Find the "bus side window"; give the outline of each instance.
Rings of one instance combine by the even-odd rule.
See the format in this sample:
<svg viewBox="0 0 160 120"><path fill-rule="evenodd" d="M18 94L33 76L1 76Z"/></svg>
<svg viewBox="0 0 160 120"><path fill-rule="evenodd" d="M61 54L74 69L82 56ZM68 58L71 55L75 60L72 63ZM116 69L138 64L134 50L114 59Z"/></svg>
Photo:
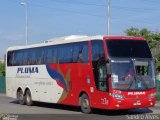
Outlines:
<svg viewBox="0 0 160 120"><path fill-rule="evenodd" d="M17 60L18 61L17 64L21 66L22 64L22 62L23 54L20 50L17 56L18 57Z"/></svg>
<svg viewBox="0 0 160 120"><path fill-rule="evenodd" d="M28 62L29 65L36 65L36 48L32 48L34 49L30 49L30 56Z"/></svg>
<svg viewBox="0 0 160 120"><path fill-rule="evenodd" d="M81 52L80 50L77 58L77 62L83 62L83 55L82 50Z"/></svg>
<svg viewBox="0 0 160 120"><path fill-rule="evenodd" d="M46 47L45 50L45 62L46 64L51 63L52 63L52 59L53 53L52 47Z"/></svg>
<svg viewBox="0 0 160 120"><path fill-rule="evenodd" d="M16 52L15 51L12 53L12 57L11 62L12 66L15 66L16 65L15 56Z"/></svg>
<svg viewBox="0 0 160 120"><path fill-rule="evenodd" d="M73 62L77 63L78 62L88 62L89 57L88 56L88 42L82 42L78 43L75 43L73 49Z"/></svg>
<svg viewBox="0 0 160 120"><path fill-rule="evenodd" d="M29 65L28 61L30 54L29 56L29 51L28 50L24 50L23 53L23 65Z"/></svg>
<svg viewBox="0 0 160 120"><path fill-rule="evenodd" d="M14 58L15 62L15 66L19 66L23 65L22 62L23 54L22 50L18 50L20 51L16 51L15 54L15 60Z"/></svg>
<svg viewBox="0 0 160 120"><path fill-rule="evenodd" d="M52 63L57 63L57 47L55 46L48 46L50 47L46 47L45 50L45 56L44 54L45 58L45 62L43 63L47 64Z"/></svg>
<svg viewBox="0 0 160 120"><path fill-rule="evenodd" d="M43 48L37 48L36 51L36 62L35 60L36 64L38 64L39 65L44 63L44 58L43 60L44 56L44 52Z"/></svg>
<svg viewBox="0 0 160 120"><path fill-rule="evenodd" d="M7 66L13 66L12 59L13 61L13 52L10 52L10 50L7 54Z"/></svg>
<svg viewBox="0 0 160 120"><path fill-rule="evenodd" d="M73 62L76 63L78 62L79 51L79 47L77 43L74 43L73 48Z"/></svg>
<svg viewBox="0 0 160 120"><path fill-rule="evenodd" d="M73 49L72 51L72 45L70 44L63 44L65 45L61 45L61 47L59 47L58 53L59 51L58 56L59 63L72 63L72 53Z"/></svg>
<svg viewBox="0 0 160 120"><path fill-rule="evenodd" d="M56 46L54 46L53 51L53 62L51 63L57 63L57 57L58 59L57 55L58 51Z"/></svg>

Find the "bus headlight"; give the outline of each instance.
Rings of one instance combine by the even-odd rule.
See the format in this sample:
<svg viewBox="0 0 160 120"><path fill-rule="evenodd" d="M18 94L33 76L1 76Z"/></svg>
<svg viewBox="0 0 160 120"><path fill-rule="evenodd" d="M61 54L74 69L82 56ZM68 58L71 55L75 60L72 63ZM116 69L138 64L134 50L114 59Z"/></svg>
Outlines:
<svg viewBox="0 0 160 120"><path fill-rule="evenodd" d="M112 98L120 99L124 99L124 96L122 94L110 93L110 96L114 97Z"/></svg>
<svg viewBox="0 0 160 120"><path fill-rule="evenodd" d="M154 98L156 95L156 93L151 93L149 96L149 98Z"/></svg>

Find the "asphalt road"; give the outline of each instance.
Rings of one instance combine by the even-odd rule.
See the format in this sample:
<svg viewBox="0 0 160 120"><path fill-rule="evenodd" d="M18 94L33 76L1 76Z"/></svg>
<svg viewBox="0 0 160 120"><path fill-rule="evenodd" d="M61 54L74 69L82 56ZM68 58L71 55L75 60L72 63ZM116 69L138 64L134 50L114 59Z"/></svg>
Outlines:
<svg viewBox="0 0 160 120"><path fill-rule="evenodd" d="M13 120L58 120L135 120L133 119L140 120L144 119L148 120L152 119L156 120L160 120L160 105L155 106L157 107L142 109L136 109L127 111L114 111L98 110L94 110L92 114L83 114L78 107L68 106L60 105L45 103L37 103L33 106L31 106L19 105L17 100L12 98L7 97L3 94L0 94L0 120L1 120L1 116L9 118Z"/></svg>

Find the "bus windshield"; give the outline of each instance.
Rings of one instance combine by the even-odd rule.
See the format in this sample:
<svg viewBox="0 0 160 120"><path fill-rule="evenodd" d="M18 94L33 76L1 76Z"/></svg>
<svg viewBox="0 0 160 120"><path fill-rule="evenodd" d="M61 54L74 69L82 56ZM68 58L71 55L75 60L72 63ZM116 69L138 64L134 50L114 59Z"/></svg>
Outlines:
<svg viewBox="0 0 160 120"><path fill-rule="evenodd" d="M126 90L144 90L151 89L155 87L155 79L154 70L153 61L151 60L137 60L133 59L131 60L111 60L111 64L112 76L111 74L112 82L112 87L113 89Z"/></svg>

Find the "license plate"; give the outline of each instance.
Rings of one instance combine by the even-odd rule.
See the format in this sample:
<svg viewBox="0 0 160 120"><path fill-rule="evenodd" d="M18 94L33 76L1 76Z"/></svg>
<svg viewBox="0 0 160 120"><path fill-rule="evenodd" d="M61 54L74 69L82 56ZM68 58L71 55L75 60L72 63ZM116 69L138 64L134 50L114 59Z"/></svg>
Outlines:
<svg viewBox="0 0 160 120"><path fill-rule="evenodd" d="M141 104L141 102L137 101L138 102L134 102L133 105L136 106L140 106Z"/></svg>

